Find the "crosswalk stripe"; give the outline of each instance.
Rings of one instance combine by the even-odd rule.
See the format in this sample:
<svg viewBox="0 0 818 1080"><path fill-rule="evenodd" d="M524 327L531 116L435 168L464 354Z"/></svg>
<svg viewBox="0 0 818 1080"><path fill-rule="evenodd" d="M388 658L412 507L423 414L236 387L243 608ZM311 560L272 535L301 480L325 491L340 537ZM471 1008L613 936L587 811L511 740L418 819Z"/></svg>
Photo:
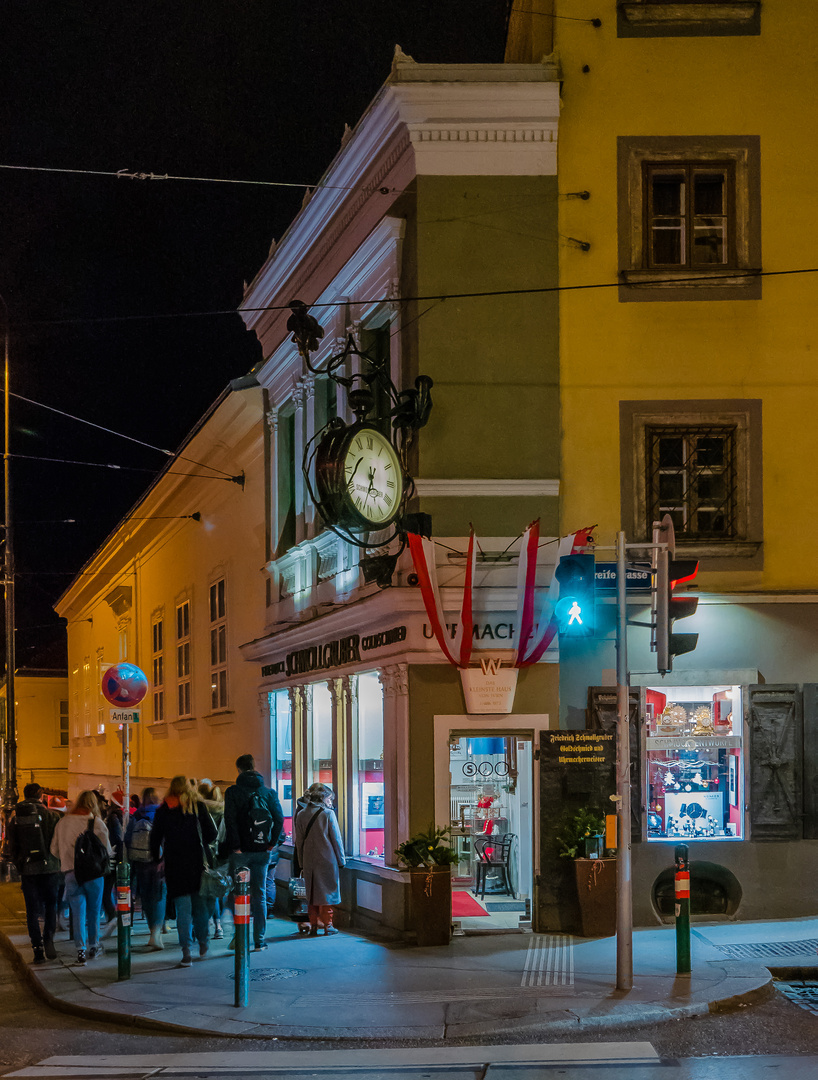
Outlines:
<svg viewBox="0 0 818 1080"><path fill-rule="evenodd" d="M648 1042L557 1043L498 1046L459 1046L308 1051L304 1050L195 1052L145 1054L141 1055L57 1056L45 1059L36 1065L5 1074L3 1080L9 1077L32 1080L71 1080L76 1077L100 1078L185 1076L210 1072L221 1075L267 1073L283 1070L305 1072L327 1066L335 1070L368 1068L459 1065L480 1067L505 1064L635 1065L658 1064L659 1056Z"/></svg>
<svg viewBox="0 0 818 1080"><path fill-rule="evenodd" d="M527 950L520 984L522 988L560 986L574 987L574 946L572 936L568 935L546 934L548 935L532 935Z"/></svg>

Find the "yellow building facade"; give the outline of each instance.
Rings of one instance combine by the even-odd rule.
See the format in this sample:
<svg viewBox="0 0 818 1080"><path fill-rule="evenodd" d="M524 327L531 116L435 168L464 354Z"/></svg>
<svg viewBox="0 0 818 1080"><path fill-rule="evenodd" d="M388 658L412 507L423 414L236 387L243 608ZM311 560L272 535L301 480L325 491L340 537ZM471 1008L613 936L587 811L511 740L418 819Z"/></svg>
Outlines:
<svg viewBox="0 0 818 1080"><path fill-rule="evenodd" d="M16 786L20 794L27 783L38 783L50 794L64 794L67 789L69 754L69 723L68 684L65 671L46 669L23 669L16 670L14 682L17 743L17 767ZM0 686L0 709L5 722L6 708L6 683ZM1 747L5 753L5 741Z"/></svg>
<svg viewBox="0 0 818 1080"><path fill-rule="evenodd" d="M260 572L267 543L265 528L265 433L261 389L240 381L235 390L228 388L186 440L178 454L120 526L97 551L55 606L68 622L68 688L70 736L69 795L99 787L109 791L120 786L123 770L122 731L110 721L110 706L101 693L102 674L109 666L124 661L138 665L148 677L150 689L140 708L140 720L131 730L131 791L154 785L163 793L175 773L225 784L235 781L235 758L242 753L258 751L269 744L256 689L248 679L237 646L260 632L264 583Z"/></svg>
<svg viewBox="0 0 818 1080"><path fill-rule="evenodd" d="M671 912L668 871L674 842L692 841L695 910L747 918L771 911L808 914L811 900L792 884L815 859L816 820L814 758L818 628L815 567L794 538L809 535L816 515L810 474L817 443L812 415L818 395L815 368L815 221L811 209L816 147L804 138L804 116L818 89L810 47L818 27L818 11L797 1L675 4L634 0L559 0L514 5L506 60L536 62L548 53L561 77L560 143L558 152L560 284L561 532L589 519L597 522L598 564L620 528L631 545L652 540L652 523L667 514L674 520L678 558L699 560L697 612L676 629L699 634L695 650L675 658L671 674L657 674L644 595L629 597L629 639L635 757L634 911L643 924ZM597 639L560 651L560 693L562 726L598 723L610 698L614 661L612 602L599 597Z"/></svg>

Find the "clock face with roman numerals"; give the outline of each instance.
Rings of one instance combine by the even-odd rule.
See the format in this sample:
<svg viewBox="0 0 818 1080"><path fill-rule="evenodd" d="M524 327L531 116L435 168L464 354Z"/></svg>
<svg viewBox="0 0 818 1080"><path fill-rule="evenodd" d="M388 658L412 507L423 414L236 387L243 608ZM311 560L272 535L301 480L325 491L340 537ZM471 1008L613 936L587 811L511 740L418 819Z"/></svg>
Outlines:
<svg viewBox="0 0 818 1080"><path fill-rule="evenodd" d="M364 524L378 529L390 523L398 512L403 494L403 474L397 453L389 439L372 426L354 427L341 455L341 481L343 487L343 501Z"/></svg>

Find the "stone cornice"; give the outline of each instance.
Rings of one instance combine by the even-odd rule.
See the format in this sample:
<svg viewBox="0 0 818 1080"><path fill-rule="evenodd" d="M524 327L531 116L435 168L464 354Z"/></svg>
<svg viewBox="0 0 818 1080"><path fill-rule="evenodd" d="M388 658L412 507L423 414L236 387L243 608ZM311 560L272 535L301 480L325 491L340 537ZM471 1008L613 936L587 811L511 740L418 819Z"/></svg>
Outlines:
<svg viewBox="0 0 818 1080"><path fill-rule="evenodd" d="M421 497L492 497L557 497L559 493L559 479L446 479L416 478L414 482L417 495Z"/></svg>
<svg viewBox="0 0 818 1080"><path fill-rule="evenodd" d="M297 293L309 304L328 283L317 280L327 258L318 251L335 250L342 235L368 204L381 217L413 175L539 175L556 172L556 135L559 111L558 88L553 69L547 65L419 65L401 63L375 99L251 285L239 310L246 324L260 335L286 319L290 312L262 310L285 302ZM337 252L340 266L355 250Z"/></svg>

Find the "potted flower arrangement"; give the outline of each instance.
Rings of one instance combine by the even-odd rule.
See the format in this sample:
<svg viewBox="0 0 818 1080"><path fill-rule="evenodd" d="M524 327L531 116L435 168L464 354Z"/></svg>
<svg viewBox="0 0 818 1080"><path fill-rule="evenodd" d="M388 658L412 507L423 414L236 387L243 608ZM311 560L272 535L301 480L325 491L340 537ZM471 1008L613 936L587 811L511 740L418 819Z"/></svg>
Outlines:
<svg viewBox="0 0 818 1080"><path fill-rule="evenodd" d="M411 879L413 919L417 937L417 942L419 946L448 945L451 938L451 865L456 859L456 855L448 842L449 830L436 828L432 822L428 828L400 844L395 853L399 864L409 867Z"/></svg>
<svg viewBox="0 0 818 1080"><path fill-rule="evenodd" d="M560 849L560 856L573 859L582 925L582 935L587 937L612 936L616 931L616 858L602 858L604 829L605 823L603 813L592 807L583 807L564 823L560 833L556 838Z"/></svg>

